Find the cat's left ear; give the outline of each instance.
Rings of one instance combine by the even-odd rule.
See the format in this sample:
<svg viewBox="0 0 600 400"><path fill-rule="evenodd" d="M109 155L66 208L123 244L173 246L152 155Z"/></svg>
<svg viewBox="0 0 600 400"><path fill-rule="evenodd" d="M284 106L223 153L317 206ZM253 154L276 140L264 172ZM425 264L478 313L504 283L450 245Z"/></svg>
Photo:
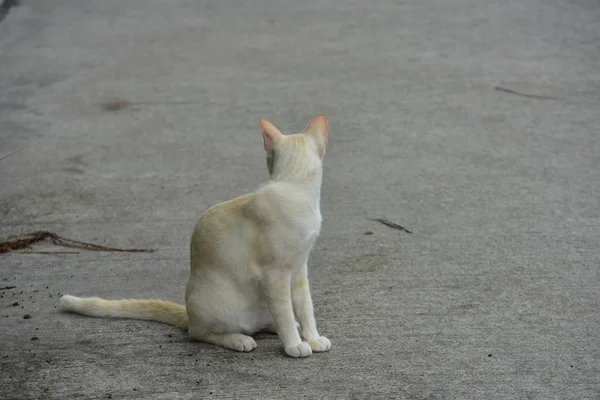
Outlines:
<svg viewBox="0 0 600 400"><path fill-rule="evenodd" d="M328 140L328 124L326 116L323 114L317 114L311 121L304 130L304 133L311 134L316 137L319 145L319 152L321 157L323 157Z"/></svg>
<svg viewBox="0 0 600 400"><path fill-rule="evenodd" d="M273 149L273 142L278 138L283 135L277 127L265 118L261 118L259 121L259 125L261 126L263 137L264 147L267 152L271 152Z"/></svg>

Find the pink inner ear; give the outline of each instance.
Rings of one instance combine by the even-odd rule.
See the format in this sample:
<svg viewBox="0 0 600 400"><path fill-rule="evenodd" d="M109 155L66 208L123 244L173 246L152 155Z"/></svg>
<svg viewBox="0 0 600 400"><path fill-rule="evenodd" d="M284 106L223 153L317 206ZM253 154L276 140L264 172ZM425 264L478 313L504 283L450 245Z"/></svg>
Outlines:
<svg viewBox="0 0 600 400"><path fill-rule="evenodd" d="M327 126L326 124L325 130L322 134L324 139L325 144L329 143L328 142L328 131Z"/></svg>
<svg viewBox="0 0 600 400"><path fill-rule="evenodd" d="M282 135L278 128L274 126L271 122L264 118L261 118L259 121L262 131L265 151L271 151L273 147L273 142L275 138Z"/></svg>
<svg viewBox="0 0 600 400"><path fill-rule="evenodd" d="M322 114L317 114L312 120L305 129L305 132L314 134L323 135L326 144L327 143L328 137L328 124L326 116Z"/></svg>
<svg viewBox="0 0 600 400"><path fill-rule="evenodd" d="M264 149L267 151L271 151L272 149L272 141L267 134L263 131L263 137Z"/></svg>

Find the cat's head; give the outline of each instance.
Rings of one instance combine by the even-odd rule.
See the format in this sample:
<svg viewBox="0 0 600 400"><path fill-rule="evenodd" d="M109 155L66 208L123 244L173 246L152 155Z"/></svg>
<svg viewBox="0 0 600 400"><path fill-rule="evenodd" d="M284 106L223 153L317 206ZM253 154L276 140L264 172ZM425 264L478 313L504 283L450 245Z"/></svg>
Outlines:
<svg viewBox="0 0 600 400"><path fill-rule="evenodd" d="M317 114L307 126L302 133L284 136L278 128L265 118L258 120L262 130L265 151L267 155L267 164L271 177L300 177L304 175L308 177L321 170L322 166L322 160L325 154L328 137L328 124L325 115Z"/></svg>

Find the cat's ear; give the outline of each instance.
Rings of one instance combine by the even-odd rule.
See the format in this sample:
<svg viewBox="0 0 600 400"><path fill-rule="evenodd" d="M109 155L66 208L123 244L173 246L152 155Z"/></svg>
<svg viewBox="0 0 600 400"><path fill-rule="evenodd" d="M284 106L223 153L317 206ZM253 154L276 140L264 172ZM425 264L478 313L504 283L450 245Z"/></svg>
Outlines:
<svg viewBox="0 0 600 400"><path fill-rule="evenodd" d="M278 128L265 118L261 118L259 121L259 124L262 130L264 145L265 150L269 152L273 150L273 142L279 137L283 135Z"/></svg>
<svg viewBox="0 0 600 400"><path fill-rule="evenodd" d="M324 143L326 146L328 139L328 124L326 116L323 114L317 114L311 121L304 130L305 134L306 133L314 134L323 137Z"/></svg>

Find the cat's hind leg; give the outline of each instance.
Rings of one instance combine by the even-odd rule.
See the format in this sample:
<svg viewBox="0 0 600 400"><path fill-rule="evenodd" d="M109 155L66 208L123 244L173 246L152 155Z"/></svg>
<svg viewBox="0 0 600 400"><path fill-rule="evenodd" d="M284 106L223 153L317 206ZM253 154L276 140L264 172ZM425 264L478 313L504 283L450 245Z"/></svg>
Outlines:
<svg viewBox="0 0 600 400"><path fill-rule="evenodd" d="M199 335L194 333L193 331L190 331L191 337L196 340L213 344L219 345L226 348L242 352L249 352L255 349L257 345L254 339L250 336L239 333L207 333Z"/></svg>

